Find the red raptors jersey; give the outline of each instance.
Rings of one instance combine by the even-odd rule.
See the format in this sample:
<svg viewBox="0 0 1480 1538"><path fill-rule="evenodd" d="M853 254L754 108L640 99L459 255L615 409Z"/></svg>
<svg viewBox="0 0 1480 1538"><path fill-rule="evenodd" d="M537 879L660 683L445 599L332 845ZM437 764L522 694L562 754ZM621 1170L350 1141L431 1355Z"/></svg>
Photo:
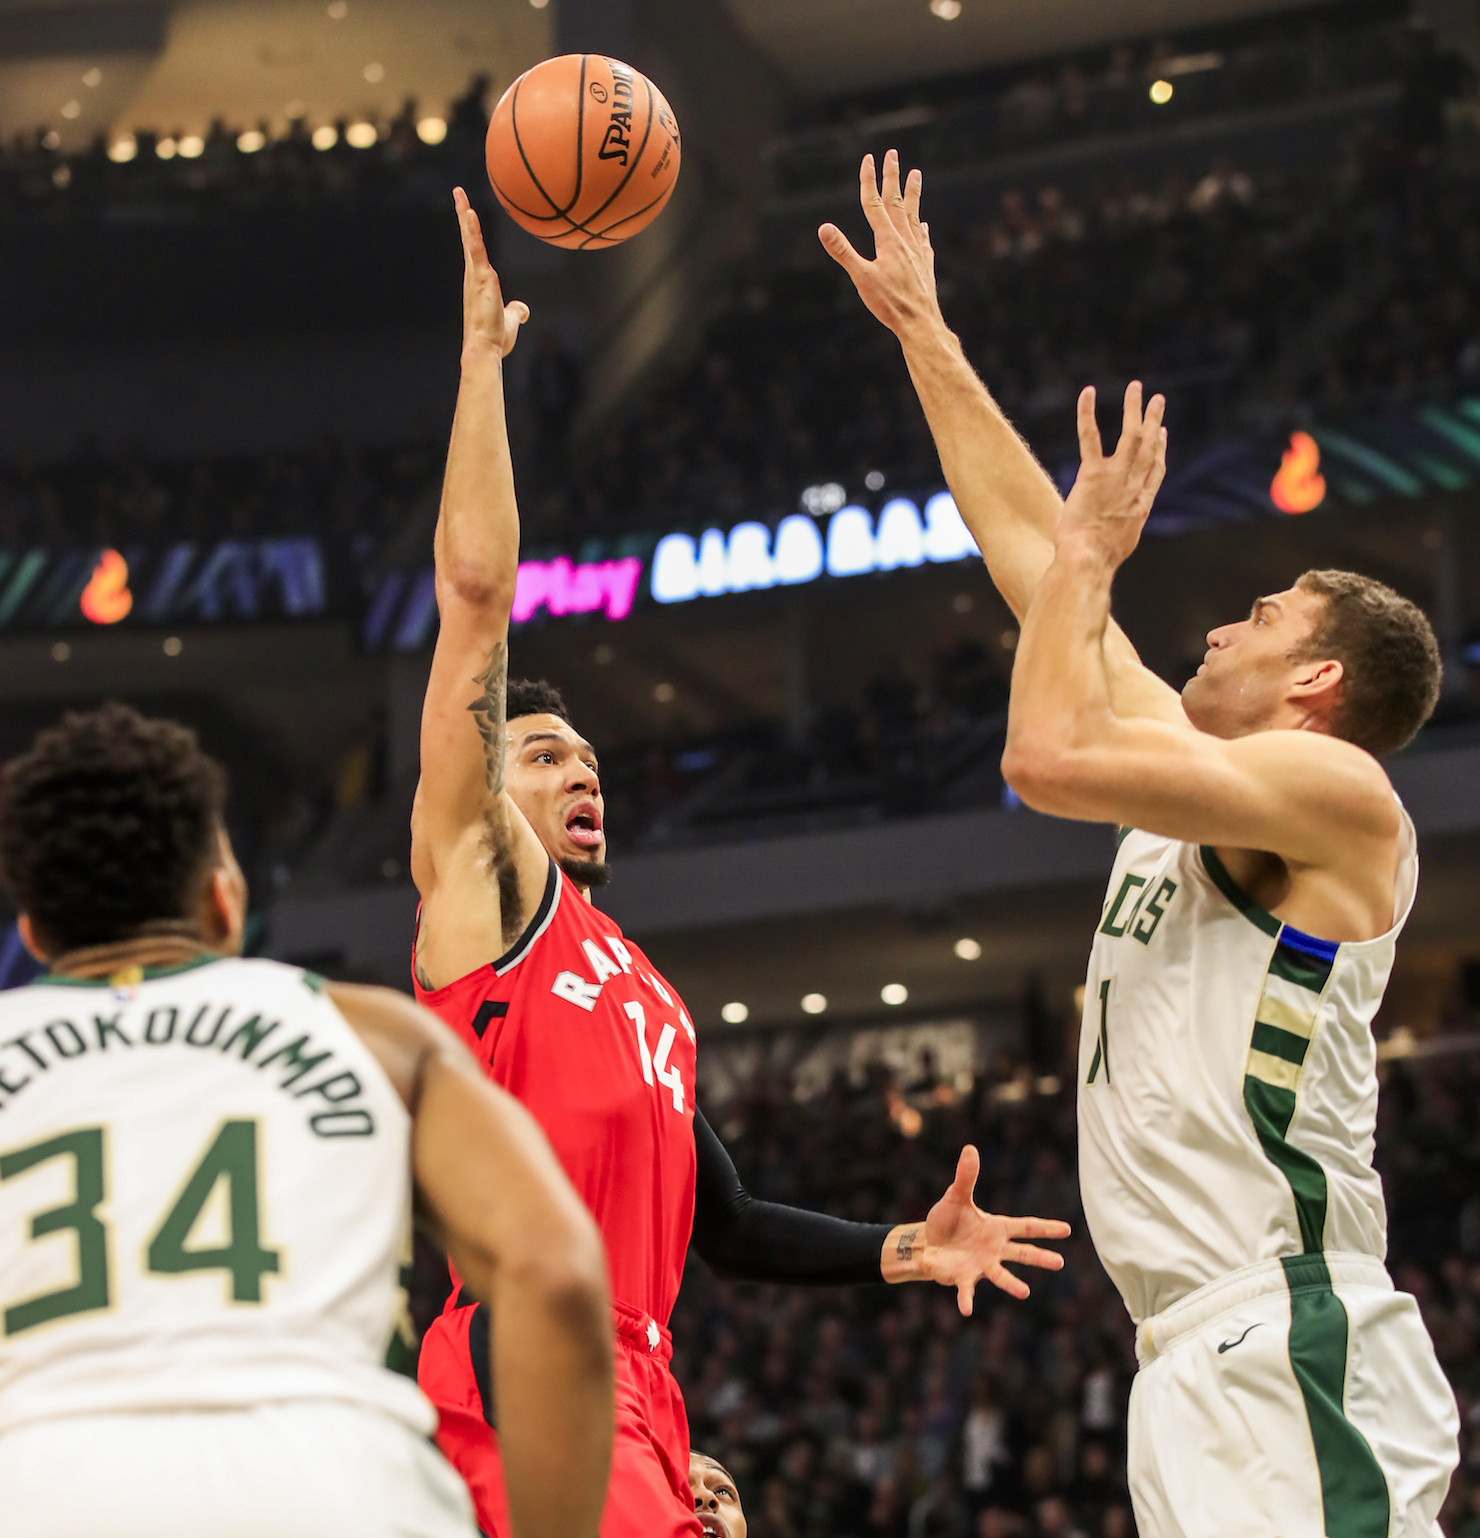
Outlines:
<svg viewBox="0 0 1480 1538"><path fill-rule="evenodd" d="M594 1216L605 1241L613 1298L666 1326L677 1295L693 1224L696 1158L693 1129L696 1041L685 1007L637 946L625 940L617 924L585 899L552 862L542 901L519 941L501 958L433 992L416 987L417 998L458 1031L497 1084L520 1100L540 1124L575 1188Z"/></svg>

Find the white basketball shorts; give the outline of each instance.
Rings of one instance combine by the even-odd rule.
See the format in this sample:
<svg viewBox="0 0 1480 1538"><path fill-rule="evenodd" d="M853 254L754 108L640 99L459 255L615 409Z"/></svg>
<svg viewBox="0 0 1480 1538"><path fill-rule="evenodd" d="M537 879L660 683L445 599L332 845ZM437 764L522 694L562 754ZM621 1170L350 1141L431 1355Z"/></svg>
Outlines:
<svg viewBox="0 0 1480 1538"><path fill-rule="evenodd" d="M433 1446L408 1426L378 1411L343 1402L299 1401L235 1410L88 1415L38 1421L0 1434L0 1477L6 1538L266 1538L477 1538L466 1486Z"/></svg>
<svg viewBox="0 0 1480 1538"><path fill-rule="evenodd" d="M1440 1538L1436 1519L1458 1459L1458 1410L1413 1297L1396 1291L1383 1265L1372 1257L1333 1253L1305 1255L1260 1263L1200 1289L1138 1327L1139 1362L1130 1404L1129 1477L1140 1538Z"/></svg>

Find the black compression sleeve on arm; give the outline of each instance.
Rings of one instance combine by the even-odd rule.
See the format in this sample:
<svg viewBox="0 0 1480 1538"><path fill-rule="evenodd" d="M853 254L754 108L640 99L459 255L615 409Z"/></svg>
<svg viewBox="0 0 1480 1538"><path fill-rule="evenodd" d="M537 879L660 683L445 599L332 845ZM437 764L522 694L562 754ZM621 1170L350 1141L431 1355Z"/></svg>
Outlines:
<svg viewBox="0 0 1480 1538"><path fill-rule="evenodd" d="M822 1214L755 1199L742 1185L731 1158L701 1112L695 1109L694 1126L698 1164L693 1246L710 1267L739 1280L822 1284L881 1283L881 1250L890 1225L854 1223Z"/></svg>

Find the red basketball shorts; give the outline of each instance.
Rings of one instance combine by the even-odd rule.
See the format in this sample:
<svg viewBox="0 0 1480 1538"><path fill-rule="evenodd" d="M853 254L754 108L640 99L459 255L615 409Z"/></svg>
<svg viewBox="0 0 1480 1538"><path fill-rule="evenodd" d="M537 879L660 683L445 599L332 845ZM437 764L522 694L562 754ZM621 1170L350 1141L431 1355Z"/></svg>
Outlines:
<svg viewBox="0 0 1480 1538"><path fill-rule="evenodd" d="M671 1336L643 1313L618 1302L613 1308L616 1331L615 1370L615 1436L608 1492L600 1528L601 1538L704 1538L688 1485L689 1434L683 1400L669 1369ZM469 1487L480 1528L489 1538L510 1538L511 1532L498 1438L485 1415L487 1372L474 1361L487 1351L486 1313L476 1322L477 1307L470 1305L446 1312L435 1321L423 1341L417 1381L439 1412L437 1443Z"/></svg>

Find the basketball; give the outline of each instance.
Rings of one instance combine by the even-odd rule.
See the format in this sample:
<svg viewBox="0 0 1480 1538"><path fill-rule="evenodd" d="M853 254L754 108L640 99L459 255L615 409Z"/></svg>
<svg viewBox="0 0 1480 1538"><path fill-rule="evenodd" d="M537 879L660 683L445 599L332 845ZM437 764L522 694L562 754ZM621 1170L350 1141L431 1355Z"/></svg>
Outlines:
<svg viewBox="0 0 1480 1538"><path fill-rule="evenodd" d="M642 73L619 61L597 54L568 54L543 61L516 79L495 106L486 138L486 163L492 187L503 207L521 227L550 244L570 249L599 249L619 244L650 225L670 198L680 167L680 134L674 114L660 91Z"/></svg>

